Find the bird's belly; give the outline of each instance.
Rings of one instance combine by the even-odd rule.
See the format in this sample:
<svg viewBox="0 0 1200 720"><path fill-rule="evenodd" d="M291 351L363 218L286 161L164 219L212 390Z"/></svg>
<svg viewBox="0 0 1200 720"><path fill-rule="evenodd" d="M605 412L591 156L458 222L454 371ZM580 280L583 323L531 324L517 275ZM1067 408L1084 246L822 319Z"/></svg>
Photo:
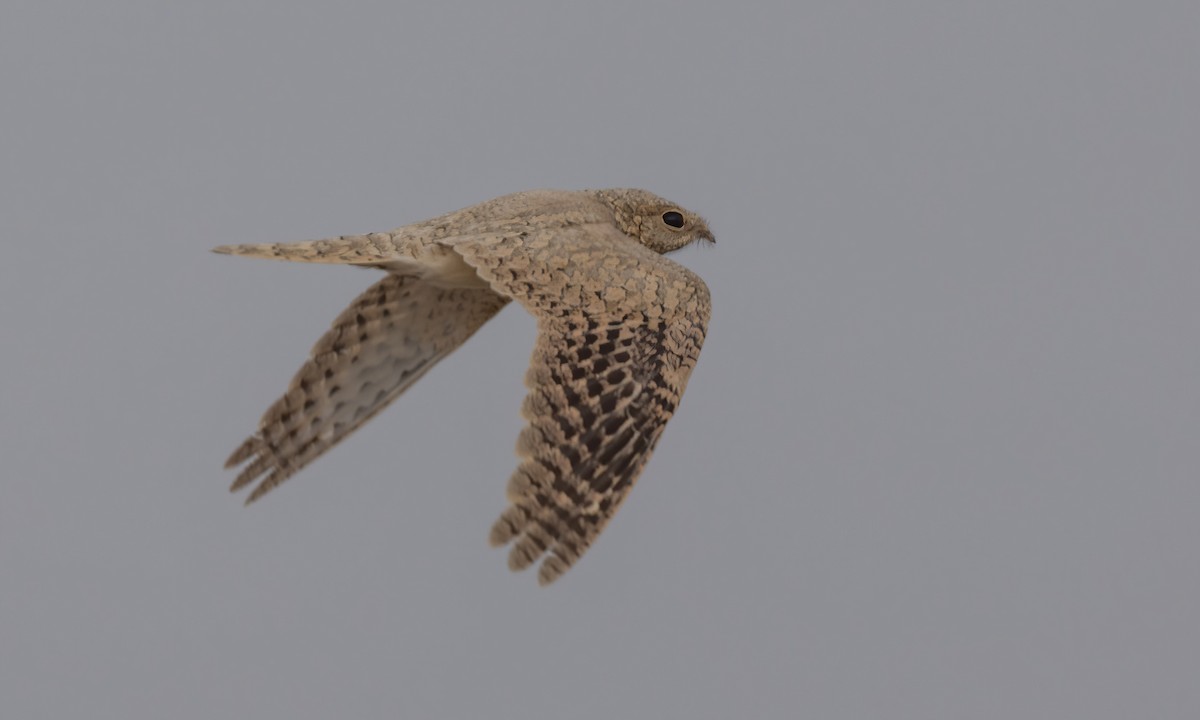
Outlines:
<svg viewBox="0 0 1200 720"><path fill-rule="evenodd" d="M489 288L489 284L478 275L476 271L463 260L461 256L449 249L438 253L411 259L407 258L393 260L381 265L384 269L399 275L414 275L434 286L448 288L470 288L474 289Z"/></svg>

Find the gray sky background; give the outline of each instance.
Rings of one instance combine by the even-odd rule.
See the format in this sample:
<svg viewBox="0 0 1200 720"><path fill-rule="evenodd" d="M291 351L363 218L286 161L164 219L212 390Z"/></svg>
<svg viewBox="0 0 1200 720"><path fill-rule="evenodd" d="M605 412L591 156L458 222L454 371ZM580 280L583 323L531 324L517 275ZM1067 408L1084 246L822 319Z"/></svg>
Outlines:
<svg viewBox="0 0 1200 720"><path fill-rule="evenodd" d="M25 2L7 2L0 27L0 328L4 334L0 384L0 713L9 718L653 717L988 718L1200 718L1200 57L1200 7L1194 2L439 3ZM532 573L511 575L485 534L504 504L534 323L513 306L363 430L250 510L229 493L221 463L280 392L331 319L375 278L372 272L212 256L214 244L284 241L388 229L519 189L643 186L708 216L720 244L674 255L708 281L715 301L710 334L685 399L636 490L593 549L559 584L540 590Z"/></svg>

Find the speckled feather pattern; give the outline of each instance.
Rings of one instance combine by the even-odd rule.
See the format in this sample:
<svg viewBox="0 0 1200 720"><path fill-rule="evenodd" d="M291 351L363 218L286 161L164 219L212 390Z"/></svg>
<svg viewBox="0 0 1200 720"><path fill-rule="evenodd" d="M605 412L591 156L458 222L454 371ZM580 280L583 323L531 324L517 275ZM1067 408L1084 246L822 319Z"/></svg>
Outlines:
<svg viewBox="0 0 1200 720"><path fill-rule="evenodd" d="M314 346L307 361L294 376L287 392L270 407L261 420L258 433L245 441L228 459L225 467L233 467L249 460L230 488L236 490L259 480L246 501L247 505L255 501L337 443L385 407L450 351L454 350L509 301L484 289L443 289L407 276L389 275L358 297L334 322L331 328Z"/></svg>
<svg viewBox="0 0 1200 720"><path fill-rule="evenodd" d="M493 545L512 544L508 564L516 571L543 559L537 577L543 585L559 577L587 550L632 488L680 400L702 345L710 312L709 293L702 279L660 254L712 236L702 218L644 190L616 189L595 191L533 191L504 197L389 232L288 244L227 246L217 252L290 260L374 266L391 272L345 310L317 345L287 391L264 415L258 431L233 453L226 466L247 463L232 486L236 490L258 480L247 502L257 499L345 437L399 395L444 356L457 347L511 299L535 316L539 330L526 379L529 391L521 410L528 423L516 442L520 463L508 482L509 506L495 523L489 538Z"/></svg>

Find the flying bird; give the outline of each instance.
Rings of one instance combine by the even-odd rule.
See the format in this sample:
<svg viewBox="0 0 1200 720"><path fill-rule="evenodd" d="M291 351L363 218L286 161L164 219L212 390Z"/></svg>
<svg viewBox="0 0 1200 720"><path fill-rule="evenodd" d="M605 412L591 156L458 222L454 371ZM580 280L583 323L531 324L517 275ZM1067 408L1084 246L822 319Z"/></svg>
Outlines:
<svg viewBox="0 0 1200 720"><path fill-rule="evenodd" d="M254 502L361 426L467 339L512 299L536 318L538 332L525 382L529 390L521 410L527 422L515 445L521 461L507 484L508 505L489 532L492 546L512 544L508 566L519 571L543 558L537 576L543 586L558 578L587 550L630 491L678 404L700 351L710 316L709 290L697 275L661 255L700 240L715 242L703 218L643 189L577 191L539 190L512 194L391 231L295 243L220 246L214 253L379 268L388 274L352 302L317 343L283 395L264 413L257 432L231 453L226 468L245 464L231 486L232 492L254 484L246 503Z"/></svg>

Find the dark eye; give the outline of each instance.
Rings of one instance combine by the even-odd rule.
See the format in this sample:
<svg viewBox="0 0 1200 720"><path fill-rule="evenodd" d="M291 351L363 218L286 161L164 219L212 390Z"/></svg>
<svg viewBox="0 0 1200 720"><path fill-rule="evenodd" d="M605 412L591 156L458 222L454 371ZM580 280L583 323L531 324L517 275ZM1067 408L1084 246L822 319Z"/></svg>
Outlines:
<svg viewBox="0 0 1200 720"><path fill-rule="evenodd" d="M674 211L668 211L662 215L663 221L668 225L675 228L682 228L684 224L684 219L681 213Z"/></svg>

